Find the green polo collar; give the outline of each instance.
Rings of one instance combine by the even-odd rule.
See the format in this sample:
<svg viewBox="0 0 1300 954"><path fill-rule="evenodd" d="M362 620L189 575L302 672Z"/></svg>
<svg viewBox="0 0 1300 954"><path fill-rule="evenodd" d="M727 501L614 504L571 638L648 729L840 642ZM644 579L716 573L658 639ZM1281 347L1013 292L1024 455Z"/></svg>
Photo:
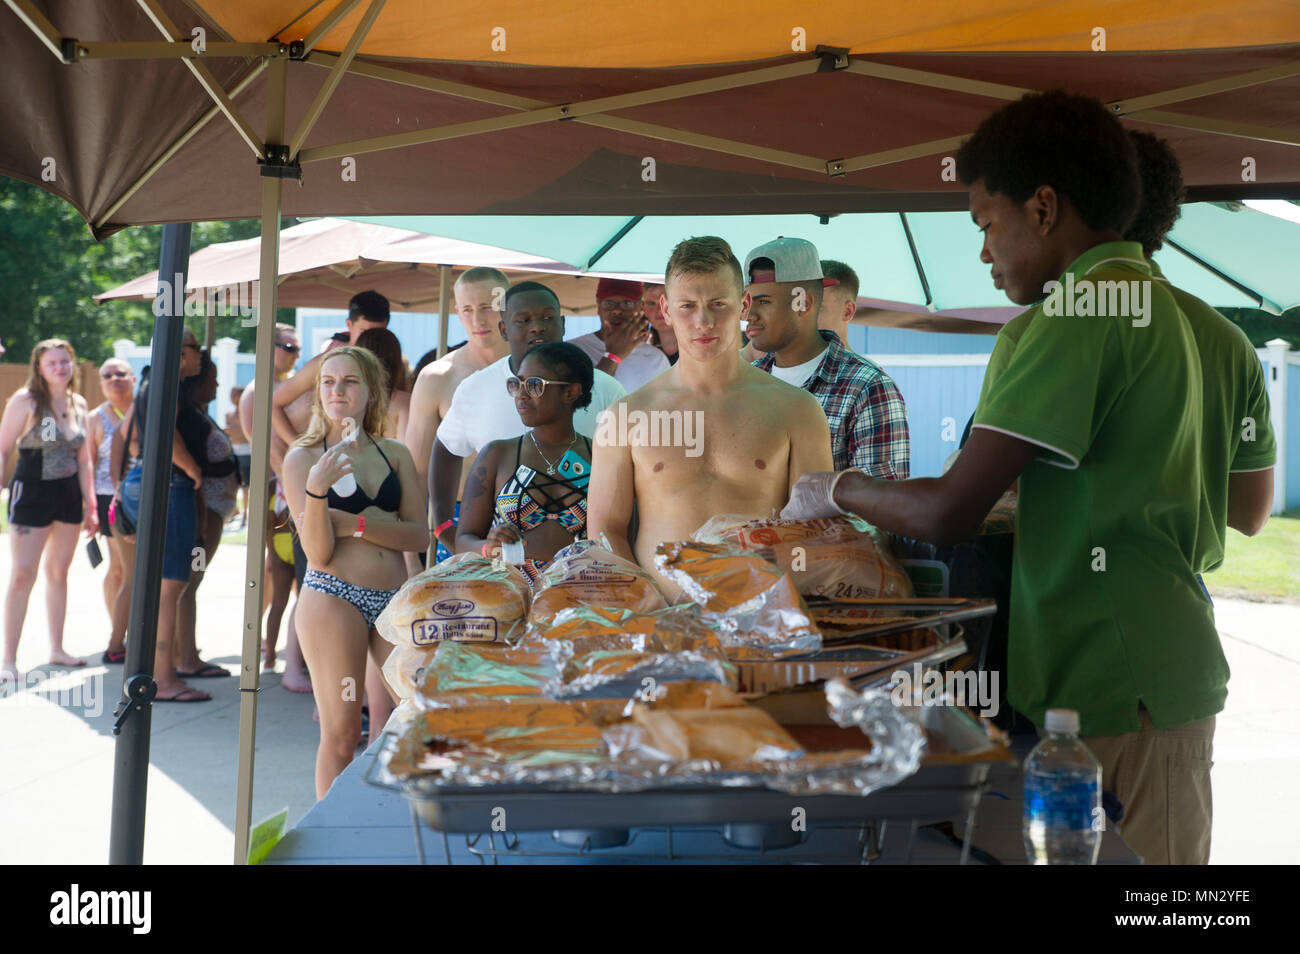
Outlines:
<svg viewBox="0 0 1300 954"><path fill-rule="evenodd" d="M1086 251L1067 267L1066 272L1075 274L1075 280L1102 266L1121 265L1133 268L1149 275L1152 271L1152 264L1144 258L1141 244L1136 242L1120 241L1099 244Z"/></svg>

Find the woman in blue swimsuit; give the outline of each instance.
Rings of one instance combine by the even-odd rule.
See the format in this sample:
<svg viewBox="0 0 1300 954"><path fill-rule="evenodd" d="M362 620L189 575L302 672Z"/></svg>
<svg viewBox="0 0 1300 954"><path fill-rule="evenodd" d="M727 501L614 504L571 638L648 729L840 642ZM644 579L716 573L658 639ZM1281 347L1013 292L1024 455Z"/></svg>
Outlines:
<svg viewBox="0 0 1300 954"><path fill-rule="evenodd" d="M381 436L387 409L385 374L376 357L366 349L346 346L332 349L319 367L309 428L285 457L282 482L309 562L296 610L297 630L320 715L321 733L316 765L316 796L323 797L335 777L352 761L360 735L360 717L368 651L380 669L391 647L374 632L373 622L407 577L403 552L426 549L428 541L425 492L406 446ZM371 723L382 727L393 704L386 686L376 686L370 693Z"/></svg>
<svg viewBox="0 0 1300 954"><path fill-rule="evenodd" d="M544 567L560 549L585 536L587 495L592 450L590 439L578 434L573 425L573 413L590 403L594 367L584 351L565 341L534 346L521 361L518 376L507 380L521 420L529 430L520 437L490 442L480 451L465 485L456 539L457 552L478 552L490 556L500 556L503 544L523 542L525 558L517 566L534 584Z"/></svg>

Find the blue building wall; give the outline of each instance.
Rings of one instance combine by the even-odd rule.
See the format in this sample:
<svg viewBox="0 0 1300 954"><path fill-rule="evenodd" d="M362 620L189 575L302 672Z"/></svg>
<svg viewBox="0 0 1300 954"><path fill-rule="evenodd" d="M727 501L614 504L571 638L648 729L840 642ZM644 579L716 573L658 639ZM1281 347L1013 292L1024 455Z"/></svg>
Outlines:
<svg viewBox="0 0 1300 954"><path fill-rule="evenodd" d="M910 472L912 477L938 476L947 457L957 450L962 432L977 403L985 370L984 366L899 366L886 363L882 366L898 386L906 405L911 446Z"/></svg>
<svg viewBox="0 0 1300 954"><path fill-rule="evenodd" d="M854 344L854 350L867 354L990 354L997 335L937 333L896 328L855 326L849 330L851 340L853 330L861 329L865 340L862 348Z"/></svg>

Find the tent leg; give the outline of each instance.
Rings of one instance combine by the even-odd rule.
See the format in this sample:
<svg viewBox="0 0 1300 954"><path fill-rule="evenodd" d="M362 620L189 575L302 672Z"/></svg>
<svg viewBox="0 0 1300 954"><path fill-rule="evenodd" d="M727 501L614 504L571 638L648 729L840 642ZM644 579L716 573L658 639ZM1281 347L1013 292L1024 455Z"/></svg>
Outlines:
<svg viewBox="0 0 1300 954"><path fill-rule="evenodd" d="M150 395L141 438L149 452L144 456L132 593L124 672L134 674L124 679L122 705L140 703L140 707L126 717L115 745L109 864L142 865L143 854L151 726L151 701L155 690L154 669L167 505L171 472L171 455L177 403L184 313L176 314L176 294L159 295L165 304L155 321L151 362ZM173 277L183 291L188 265L191 226L187 223L164 226L158 275Z"/></svg>
<svg viewBox="0 0 1300 954"><path fill-rule="evenodd" d="M255 391L247 525L246 579L240 678L240 718L235 825L234 864L247 864L251 826L260 653L266 530L268 518L269 451L271 434L270 401L273 389L274 348L282 179L272 176L262 178L261 255L254 387ZM279 58L271 63L268 73L267 144L279 144L283 137L287 61Z"/></svg>

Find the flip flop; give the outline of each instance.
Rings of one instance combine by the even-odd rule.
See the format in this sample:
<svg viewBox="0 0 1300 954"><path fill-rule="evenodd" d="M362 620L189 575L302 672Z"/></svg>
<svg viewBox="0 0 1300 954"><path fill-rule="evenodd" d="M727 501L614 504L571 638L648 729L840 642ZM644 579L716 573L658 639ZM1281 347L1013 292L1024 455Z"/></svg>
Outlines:
<svg viewBox="0 0 1300 954"><path fill-rule="evenodd" d="M156 696L153 701L156 703L194 703L207 701L211 701L212 697L208 694L194 688L187 686L173 697L166 697Z"/></svg>
<svg viewBox="0 0 1300 954"><path fill-rule="evenodd" d="M125 651L113 653L106 650L101 657L101 663L110 665L123 664L125 660Z"/></svg>
<svg viewBox="0 0 1300 954"><path fill-rule="evenodd" d="M184 679L194 679L228 677L231 675L229 671L220 666L206 662L202 667L192 672L187 672L176 668L175 672L178 677Z"/></svg>

